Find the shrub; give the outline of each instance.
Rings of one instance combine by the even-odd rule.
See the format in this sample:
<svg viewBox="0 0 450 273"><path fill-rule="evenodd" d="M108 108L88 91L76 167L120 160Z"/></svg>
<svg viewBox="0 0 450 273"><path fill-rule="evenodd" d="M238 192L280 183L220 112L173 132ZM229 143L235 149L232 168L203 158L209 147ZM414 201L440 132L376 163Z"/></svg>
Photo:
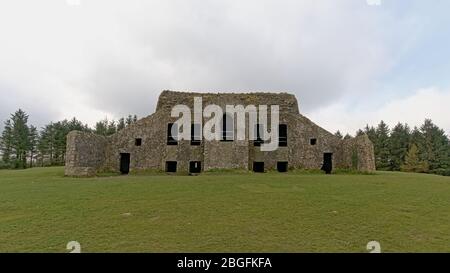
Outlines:
<svg viewBox="0 0 450 273"><path fill-rule="evenodd" d="M420 160L418 152L418 147L414 144L412 144L405 158L405 162L404 163L401 167L401 171L406 172L427 173L429 170L429 166L427 162Z"/></svg>
<svg viewBox="0 0 450 273"><path fill-rule="evenodd" d="M2 161L0 161L0 169L10 169L12 166L8 163L6 163Z"/></svg>
<svg viewBox="0 0 450 273"><path fill-rule="evenodd" d="M445 169L441 168L439 169L437 169L430 171L430 173L438 175L446 176L450 176L450 168Z"/></svg>

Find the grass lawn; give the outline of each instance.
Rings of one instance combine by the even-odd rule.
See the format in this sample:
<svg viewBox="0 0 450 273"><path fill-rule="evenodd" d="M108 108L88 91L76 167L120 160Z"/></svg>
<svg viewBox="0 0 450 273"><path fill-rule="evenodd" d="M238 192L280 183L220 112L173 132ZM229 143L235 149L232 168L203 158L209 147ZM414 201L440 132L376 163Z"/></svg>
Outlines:
<svg viewBox="0 0 450 273"><path fill-rule="evenodd" d="M63 176L63 168L36 168L22 171L0 170L0 252L67 252L66 243L75 240L81 243L82 252L366 252L366 244L373 240L379 241L383 252L450 252L450 177L414 174L380 172L375 175L362 175L280 174L276 173L258 174L203 174L199 176L141 175L88 178L68 178Z"/></svg>

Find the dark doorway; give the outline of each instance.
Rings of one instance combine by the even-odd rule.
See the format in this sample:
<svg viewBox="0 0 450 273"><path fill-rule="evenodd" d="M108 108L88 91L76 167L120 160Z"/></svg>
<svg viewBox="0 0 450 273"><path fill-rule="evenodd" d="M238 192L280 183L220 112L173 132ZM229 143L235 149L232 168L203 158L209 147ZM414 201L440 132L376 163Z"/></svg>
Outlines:
<svg viewBox="0 0 450 273"><path fill-rule="evenodd" d="M253 170L254 172L263 173L264 171L264 162L253 162Z"/></svg>
<svg viewBox="0 0 450 273"><path fill-rule="evenodd" d="M189 171L191 173L200 173L201 171L201 162L199 161L192 161L190 162Z"/></svg>
<svg viewBox="0 0 450 273"><path fill-rule="evenodd" d="M277 168L278 172L287 172L288 170L288 162L277 162Z"/></svg>
<svg viewBox="0 0 450 273"><path fill-rule="evenodd" d="M129 173L130 165L130 154L128 153L121 153L120 156L120 170L121 174L127 174Z"/></svg>
<svg viewBox="0 0 450 273"><path fill-rule="evenodd" d="M175 161L167 161L166 164L166 172L170 172L173 173L177 171L177 162Z"/></svg>
<svg viewBox="0 0 450 273"><path fill-rule="evenodd" d="M331 174L332 170L332 153L324 153L324 157L322 169L327 174Z"/></svg>

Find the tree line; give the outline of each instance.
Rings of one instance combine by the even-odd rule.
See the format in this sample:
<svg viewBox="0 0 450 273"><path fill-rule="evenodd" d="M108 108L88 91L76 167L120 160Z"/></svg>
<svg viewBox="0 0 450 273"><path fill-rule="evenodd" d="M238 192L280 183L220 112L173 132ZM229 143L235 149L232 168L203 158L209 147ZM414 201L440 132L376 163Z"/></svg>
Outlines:
<svg viewBox="0 0 450 273"><path fill-rule="evenodd" d="M66 119L61 121L49 123L38 130L35 126L27 124L29 117L23 110L19 109L15 113L11 114L10 118L4 122L4 127L0 137L0 168L21 169L36 166L55 166L64 165L65 161L66 145L66 136L71 131L76 130L95 133L100 135L109 136L137 121L137 116L130 115L116 121L105 119L97 122L93 129L75 118L68 120Z"/></svg>
<svg viewBox="0 0 450 273"><path fill-rule="evenodd" d="M398 123L391 130L383 120L375 127L367 125L364 129L361 129L356 132L357 137L365 133L374 144L375 161L377 170L428 173L450 176L450 140L443 130L433 123L431 119L426 119L420 127L411 128L408 124ZM335 135L342 137L342 134L338 131ZM342 138L349 138L350 134Z"/></svg>

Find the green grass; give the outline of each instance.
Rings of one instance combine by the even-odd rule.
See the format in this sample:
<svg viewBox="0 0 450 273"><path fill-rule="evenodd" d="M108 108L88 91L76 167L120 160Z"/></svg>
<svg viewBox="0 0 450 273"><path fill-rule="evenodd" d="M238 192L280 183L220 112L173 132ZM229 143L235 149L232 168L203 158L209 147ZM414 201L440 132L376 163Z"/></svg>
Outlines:
<svg viewBox="0 0 450 273"><path fill-rule="evenodd" d="M69 178L63 176L63 168L37 168L26 170L14 171L0 170L0 252L68 252L65 248L68 241L80 241L83 252L366 252L366 244L373 240L380 241L383 252L450 252L450 178L431 175L379 172L375 175L343 174L329 176L317 174L292 173L288 174L269 173L265 174L242 173L204 174L199 176L145 175L119 176L88 178Z"/></svg>

